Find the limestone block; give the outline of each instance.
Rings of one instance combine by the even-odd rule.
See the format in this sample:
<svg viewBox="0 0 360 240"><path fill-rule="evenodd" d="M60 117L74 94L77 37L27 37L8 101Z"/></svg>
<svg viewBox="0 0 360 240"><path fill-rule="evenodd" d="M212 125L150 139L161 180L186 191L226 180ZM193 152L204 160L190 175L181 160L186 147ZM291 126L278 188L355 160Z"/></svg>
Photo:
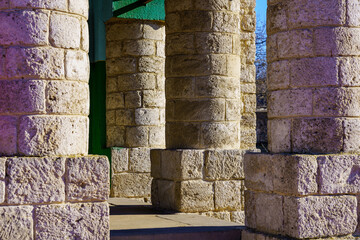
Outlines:
<svg viewBox="0 0 360 240"><path fill-rule="evenodd" d="M194 180L203 178L203 150L163 150L161 158L161 176L163 179L179 181L184 180Z"/></svg>
<svg viewBox="0 0 360 240"><path fill-rule="evenodd" d="M210 211L214 209L214 198L213 183L200 180L192 180L188 181L183 181L176 183L175 190L176 194L177 208L176 210L183 212L195 212Z"/></svg>
<svg viewBox="0 0 360 240"><path fill-rule="evenodd" d="M167 13L178 11L188 10L192 10L193 9L192 0L185 0L181 2L173 1L169 1L167 4L167 5L166 9L165 9Z"/></svg>
<svg viewBox="0 0 360 240"><path fill-rule="evenodd" d="M53 13L50 19L50 32L49 39L52 45L56 47L66 48L79 49L81 41L81 24L78 18L69 14L65 14Z"/></svg>
<svg viewBox="0 0 360 240"><path fill-rule="evenodd" d="M165 126L150 126L149 129L149 146L151 147L155 147L164 148L165 146Z"/></svg>
<svg viewBox="0 0 360 240"><path fill-rule="evenodd" d="M49 13L44 11L38 10L18 10L20 11L2 12L0 14L0 32L2 32L0 38L0 42L4 45L47 45L48 43L47 37L48 33L48 25ZM17 1L24 3L29 1Z"/></svg>
<svg viewBox="0 0 360 240"><path fill-rule="evenodd" d="M64 78L64 53L62 49L50 48L45 47L39 48L18 48L8 48L6 55L6 68L8 77L11 78L24 79L22 78L41 79L60 79Z"/></svg>
<svg viewBox="0 0 360 240"><path fill-rule="evenodd" d="M159 208L168 209L173 209L171 210L177 209L176 203L175 188L175 182L171 181L163 180L153 180L151 188L151 194L152 204L157 207Z"/></svg>
<svg viewBox="0 0 360 240"><path fill-rule="evenodd" d="M66 188L67 200L76 202L81 201L98 200L103 201L108 199L109 193L110 166L107 157L93 156L84 157L70 158L67 159L67 177Z"/></svg>
<svg viewBox="0 0 360 240"><path fill-rule="evenodd" d="M332 155L328 156L318 156L319 170L319 189L320 193L342 194L351 193L358 193L360 184L358 177L359 173L360 157L357 155Z"/></svg>
<svg viewBox="0 0 360 240"><path fill-rule="evenodd" d="M275 35L269 35L267 38L267 46L266 50L267 60L269 62L275 61L279 59L278 44L278 34L273 34Z"/></svg>
<svg viewBox="0 0 360 240"><path fill-rule="evenodd" d="M301 198L291 197L284 197L284 221L285 223L284 228L285 234L295 238L313 238L329 236L347 235L355 231L357 223L357 204L355 196L310 196Z"/></svg>
<svg viewBox="0 0 360 240"><path fill-rule="evenodd" d="M81 49L87 52L89 52L89 29L87 21L83 19L81 22Z"/></svg>
<svg viewBox="0 0 360 240"><path fill-rule="evenodd" d="M128 108L137 108L142 106L142 92L140 91L133 91L125 93L125 107Z"/></svg>
<svg viewBox="0 0 360 240"><path fill-rule="evenodd" d="M109 59L107 60L106 65L107 71L106 71L108 76L116 76L120 74L134 73L137 71L136 68L137 62L135 58L129 57L121 57L123 58Z"/></svg>
<svg viewBox="0 0 360 240"><path fill-rule="evenodd" d="M213 25L213 31L217 32L232 33L239 34L240 32L240 17L239 15L235 13L225 12L214 12L213 15L214 20ZM255 27L255 26L256 25L252 26Z"/></svg>
<svg viewBox="0 0 360 240"><path fill-rule="evenodd" d="M0 204L4 203L5 201L5 194L6 192L5 181L1 180L0 181Z"/></svg>
<svg viewBox="0 0 360 240"><path fill-rule="evenodd" d="M298 153L333 153L340 152L343 147L343 124L341 120L336 118L313 118L303 119L293 119L292 136L292 151Z"/></svg>
<svg viewBox="0 0 360 240"><path fill-rule="evenodd" d="M0 239L23 240L33 240L33 210L33 206L5 206L0 208Z"/></svg>
<svg viewBox="0 0 360 240"><path fill-rule="evenodd" d="M200 141L201 128L200 124L196 123L181 123L177 122L175 123L171 123L167 121L165 130L166 132L166 144L167 148L201 148Z"/></svg>
<svg viewBox="0 0 360 240"><path fill-rule="evenodd" d="M269 118L273 117L288 116L303 116L305 115L310 116L312 113L312 89L294 89L292 90L281 90L269 92L268 99L268 114Z"/></svg>
<svg viewBox="0 0 360 240"><path fill-rule="evenodd" d="M120 110L116 110L115 115L116 119L115 121L116 125L135 125L135 118L134 109L118 109Z"/></svg>
<svg viewBox="0 0 360 240"><path fill-rule="evenodd" d="M156 179L161 179L162 177L161 163L162 159L162 149L151 149L150 153L151 167L151 177L155 178Z"/></svg>
<svg viewBox="0 0 360 240"><path fill-rule="evenodd" d="M125 75L121 75L117 77L117 89L120 91L142 90L156 89L156 76L155 74L147 73L135 73L137 74Z"/></svg>
<svg viewBox="0 0 360 240"><path fill-rule="evenodd" d="M267 16L268 16L267 28L269 32L269 33L273 33L281 31L284 31L288 29L287 21L287 17L286 15L288 8L288 3L284 1L280 1L279 3L271 5L269 5L267 10L268 12Z"/></svg>
<svg viewBox="0 0 360 240"><path fill-rule="evenodd" d="M7 74L5 69L6 61L6 49L2 48L0 48L0 55L1 53L0 58L0 79L5 79L7 78Z"/></svg>
<svg viewBox="0 0 360 240"><path fill-rule="evenodd" d="M220 53L225 54L231 54L233 50L233 38L231 34L218 33L214 33L202 32L200 33L196 33L195 36L195 48L198 54Z"/></svg>
<svg viewBox="0 0 360 240"><path fill-rule="evenodd" d="M69 11L73 13L79 14L87 18L88 17L89 5L89 1L85 0L70 0L69 3Z"/></svg>
<svg viewBox="0 0 360 240"><path fill-rule="evenodd" d="M87 82L89 81L90 73L90 66L89 57L87 53L83 51L79 51L67 50L66 53L65 63L66 77L67 79L80 81Z"/></svg>
<svg viewBox="0 0 360 240"><path fill-rule="evenodd" d="M114 41L126 39L138 39L142 37L143 37L143 24L137 22L131 23L124 21L120 20L114 21L115 21L110 23L110 22L106 24L106 40L109 41Z"/></svg>
<svg viewBox="0 0 360 240"><path fill-rule="evenodd" d="M315 58L306 58L298 59L290 61L291 81L291 86L294 87L319 86L332 86L338 85L339 81L338 76L338 72L337 59L332 57L317 57Z"/></svg>
<svg viewBox="0 0 360 240"><path fill-rule="evenodd" d="M196 85L196 95L199 97L223 98L230 98L228 99L235 98L239 98L240 92L240 86L239 82L237 78L233 78L220 76L210 76L206 77L200 77L196 78L195 87Z"/></svg>
<svg viewBox="0 0 360 240"><path fill-rule="evenodd" d="M291 119L270 119L272 120L268 120L268 138L269 144L268 146L270 151L275 153L286 152L291 152Z"/></svg>
<svg viewBox="0 0 360 240"><path fill-rule="evenodd" d="M5 179L6 173L6 162L7 158L0 158L0 179L3 180Z"/></svg>
<svg viewBox="0 0 360 240"><path fill-rule="evenodd" d="M256 108L256 103L257 105L256 98L256 94L243 94L243 111L246 113L251 113L255 112Z"/></svg>
<svg viewBox="0 0 360 240"><path fill-rule="evenodd" d="M86 116L89 115L90 105L89 87L87 83L83 83L72 81L49 81L46 88L46 107L47 113L63 114L84 115Z"/></svg>
<svg viewBox="0 0 360 240"><path fill-rule="evenodd" d="M129 149L125 148L112 148L111 151L111 160L112 174L124 172L128 171L129 161L129 153L128 155Z"/></svg>
<svg viewBox="0 0 360 240"><path fill-rule="evenodd" d="M215 200L215 208L217 211L222 210L239 210L242 208L241 197L241 181L216 181L214 186Z"/></svg>
<svg viewBox="0 0 360 240"><path fill-rule="evenodd" d="M195 11L183 11L178 13L178 15L176 14L169 14L166 19L167 24L167 30L166 28L167 33L180 32L204 31L211 31L212 25L213 16L211 12L205 11L201 11L197 10Z"/></svg>
<svg viewBox="0 0 360 240"><path fill-rule="evenodd" d="M165 42L161 41L157 41L156 44L156 54L157 56L165 58Z"/></svg>
<svg viewBox="0 0 360 240"><path fill-rule="evenodd" d="M138 56L148 56L155 55L156 49L155 42L151 40L143 39L139 40L134 40L124 41L123 44L123 54L127 55Z"/></svg>
<svg viewBox="0 0 360 240"><path fill-rule="evenodd" d="M194 8L198 10L219 10L217 11L224 10L230 10L229 2L231 1L225 0L216 1L208 0L203 1L199 0L195 0L197 1L194 1Z"/></svg>
<svg viewBox="0 0 360 240"><path fill-rule="evenodd" d="M11 0L2 0L0 3L0 9L5 9L9 8L9 1Z"/></svg>
<svg viewBox="0 0 360 240"><path fill-rule="evenodd" d="M237 121L240 119L242 119L241 112L241 108L242 104L240 99L233 99L229 100L226 100L225 105L226 103L226 115L225 117L227 121ZM243 124L240 125L243 127Z"/></svg>
<svg viewBox="0 0 360 240"><path fill-rule="evenodd" d="M342 1L332 0L325 2L316 1L316 2L309 0L304 1L288 2L288 11L289 21L288 23L290 28L296 28L324 26L335 25L342 25L345 23L346 7L346 3ZM314 20L314 15L316 17Z"/></svg>
<svg viewBox="0 0 360 240"><path fill-rule="evenodd" d="M163 22L157 21L159 22L145 22L143 26L144 36L145 39L157 40L161 41L165 41L165 27Z"/></svg>
<svg viewBox="0 0 360 240"><path fill-rule="evenodd" d="M0 119L0 152L1 154L6 156L13 155L17 153L17 131L18 119L17 117L5 116L1 116ZM1 174L0 177L1 179Z"/></svg>
<svg viewBox="0 0 360 240"><path fill-rule="evenodd" d="M218 69L226 71L226 63L225 56L223 60L217 62L217 68L213 67L214 64L212 60L210 55L177 55L175 56L167 56L166 61L166 69L165 69L167 77L177 77L194 76L209 75L213 73L216 73L216 69ZM225 71L222 75L226 75Z"/></svg>
<svg viewBox="0 0 360 240"><path fill-rule="evenodd" d="M4 80L0 82L0 113L45 113L45 91L46 81L36 81L32 80L28 81L22 80L8 81Z"/></svg>
<svg viewBox="0 0 360 240"><path fill-rule="evenodd" d="M36 8L51 9L56 10L67 11L67 1L65 0L54 1L50 0L9 0L11 7L16 8Z"/></svg>
<svg viewBox="0 0 360 240"><path fill-rule="evenodd" d="M113 175L112 180L112 191L111 193L112 197L141 197L150 196L151 190L151 180L150 173L120 173L122 174L117 174Z"/></svg>
<svg viewBox="0 0 360 240"><path fill-rule="evenodd" d="M206 123L202 123L201 128L202 140L201 138L203 148L215 148L234 149L238 149L240 146L240 124L237 122L210 122Z"/></svg>
<svg viewBox="0 0 360 240"><path fill-rule="evenodd" d="M179 33L175 34L171 34L167 35L166 42L167 44L165 45L166 49L166 52L167 56L175 55L180 54L195 54L195 37L193 33ZM204 48L203 45L202 48Z"/></svg>
<svg viewBox="0 0 360 240"><path fill-rule="evenodd" d="M243 211L234 211L232 212L231 213L231 221L237 223L242 224L240 225L245 225L245 212Z"/></svg>
<svg viewBox="0 0 360 240"><path fill-rule="evenodd" d="M247 189L258 190L269 192L273 191L274 187L273 182L273 168L274 160L272 159L275 155L265 154L253 154L249 153L244 155L244 171L246 175L245 181L245 185Z"/></svg>
<svg viewBox="0 0 360 240"><path fill-rule="evenodd" d="M20 118L20 122L18 142L19 153L29 156L56 155L63 155L86 154L88 150L88 117L70 116L38 116L25 116Z"/></svg>
<svg viewBox="0 0 360 240"><path fill-rule="evenodd" d="M142 126L139 126L135 127L127 127L126 130L126 146L131 147L144 147L148 146L149 131L148 127Z"/></svg>
<svg viewBox="0 0 360 240"><path fill-rule="evenodd" d="M135 121L136 125L158 125L160 124L159 120L160 121L159 109L157 108L140 108L135 110Z"/></svg>
<svg viewBox="0 0 360 240"><path fill-rule="evenodd" d="M273 62L268 64L268 68L267 85L269 90L284 89L288 88L290 81L289 61L285 60L283 61L279 61Z"/></svg>
<svg viewBox="0 0 360 240"><path fill-rule="evenodd" d="M139 173L150 173L151 169L150 153L150 149L148 148L133 148L129 149L129 170L130 172Z"/></svg>
<svg viewBox="0 0 360 240"><path fill-rule="evenodd" d="M154 90L144 90L143 93L143 107L147 108L156 107L161 107L165 108L165 93L164 91Z"/></svg>
<svg viewBox="0 0 360 240"><path fill-rule="evenodd" d="M359 26L360 24L360 20L359 16L360 12L360 5L358 1L354 0L349 0L347 4L348 5L347 10L347 22L349 25L350 26Z"/></svg>
<svg viewBox="0 0 360 240"><path fill-rule="evenodd" d="M256 71L255 66L254 64L242 64L241 67L241 72L240 79L241 83L249 82L251 83L255 83L255 75Z"/></svg>
<svg viewBox="0 0 360 240"><path fill-rule="evenodd" d="M246 227L255 229L256 227L257 229L256 218L256 196L254 192L247 190L245 190L244 193L245 197L244 201L245 209L245 223Z"/></svg>
<svg viewBox="0 0 360 240"><path fill-rule="evenodd" d="M107 145L108 147L123 146L125 145L125 136L126 132L125 131L125 127L115 126L107 126L107 134L106 132L107 140Z"/></svg>
<svg viewBox="0 0 360 240"><path fill-rule="evenodd" d="M243 158L243 151L239 150L208 150L204 152L205 161L204 170L205 176L205 180L227 180L244 179Z"/></svg>
<svg viewBox="0 0 360 240"><path fill-rule="evenodd" d="M104 202L105 203L92 203L70 204L61 204L37 206L35 210L35 223L36 238L40 240L51 239L102 239L106 240L110 239L109 232L109 210L108 203Z"/></svg>
<svg viewBox="0 0 360 240"><path fill-rule="evenodd" d="M360 105L359 103L360 99L360 90L356 88L322 88L314 90L314 114L322 116L360 116L360 109L359 111Z"/></svg>
<svg viewBox="0 0 360 240"><path fill-rule="evenodd" d="M7 193L7 202L11 204L26 204L60 202L65 201L65 184L63 178L65 171L65 158L12 158L8 159L7 176L8 174Z"/></svg>
<svg viewBox="0 0 360 240"><path fill-rule="evenodd" d="M159 57L155 56L148 56L150 57L145 56L139 58L138 67L139 72L146 73L159 73L157 72L163 73L165 70L165 62L164 58Z"/></svg>
<svg viewBox="0 0 360 240"><path fill-rule="evenodd" d="M292 31L277 33L278 43L278 54L279 58L290 58L311 57L314 53L313 34L311 30L292 30Z"/></svg>
<svg viewBox="0 0 360 240"><path fill-rule="evenodd" d="M106 107L108 110L113 109L124 108L125 104L125 100L124 95L123 93L109 93L107 94L106 103Z"/></svg>
<svg viewBox="0 0 360 240"><path fill-rule="evenodd" d="M339 82L340 82L342 86L360 86L360 77L355 73L360 70L360 58L356 57L343 57L338 59L339 65Z"/></svg>
<svg viewBox="0 0 360 240"><path fill-rule="evenodd" d="M358 136L359 136L360 132L360 119L356 118L352 119L348 118L344 119L344 142L343 151L346 152L359 152L360 148L360 140Z"/></svg>
<svg viewBox="0 0 360 240"><path fill-rule="evenodd" d="M256 15L254 14L250 14L248 15L244 15L241 22L241 29L245 31L247 31L254 32L256 28Z"/></svg>

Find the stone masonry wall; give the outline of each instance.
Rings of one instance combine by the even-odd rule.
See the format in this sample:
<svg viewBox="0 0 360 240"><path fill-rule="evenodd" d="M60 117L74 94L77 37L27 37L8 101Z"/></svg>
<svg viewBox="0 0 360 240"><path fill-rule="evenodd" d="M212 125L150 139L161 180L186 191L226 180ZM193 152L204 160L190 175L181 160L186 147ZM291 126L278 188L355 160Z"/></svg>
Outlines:
<svg viewBox="0 0 360 240"><path fill-rule="evenodd" d="M88 11L88 0L7 0L0 2L0 157L0 211L0 240L24 239L109 239L109 209L106 201L109 194L109 163L106 157L96 156L87 156L88 149L89 79L89 62L88 58L89 42L87 21Z"/></svg>
<svg viewBox="0 0 360 240"><path fill-rule="evenodd" d="M107 31L107 101L106 105L107 113L107 145L112 147L112 183L111 196L118 197L140 198L150 200L151 179L150 174L150 148L165 148L165 78L164 74L165 62L165 29L164 22L158 21L113 18L106 23ZM117 147L126 147L122 149Z"/></svg>

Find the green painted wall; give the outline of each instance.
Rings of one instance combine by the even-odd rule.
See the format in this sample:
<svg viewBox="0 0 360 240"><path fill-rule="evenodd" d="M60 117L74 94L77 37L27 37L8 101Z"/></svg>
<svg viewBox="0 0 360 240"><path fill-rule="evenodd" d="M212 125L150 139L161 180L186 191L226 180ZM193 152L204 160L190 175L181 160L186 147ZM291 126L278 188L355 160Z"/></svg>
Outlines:
<svg viewBox="0 0 360 240"><path fill-rule="evenodd" d="M137 0L114 0L113 5L113 14L115 17L128 18L142 19L155 20L165 20L164 0L154 0L146 4L141 3L141 1Z"/></svg>

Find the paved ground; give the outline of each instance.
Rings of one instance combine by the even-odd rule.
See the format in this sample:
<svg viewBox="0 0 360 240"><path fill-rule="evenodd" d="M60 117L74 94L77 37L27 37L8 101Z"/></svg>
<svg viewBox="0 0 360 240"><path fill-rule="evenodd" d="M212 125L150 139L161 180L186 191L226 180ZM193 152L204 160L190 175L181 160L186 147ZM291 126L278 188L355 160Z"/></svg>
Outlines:
<svg viewBox="0 0 360 240"><path fill-rule="evenodd" d="M170 213L161 212L154 210L150 204L128 199L113 198L109 200L110 208L110 219L111 239L178 239L182 239L187 238L187 240L192 239L240 239L241 231L244 228L238 224L194 214Z"/></svg>

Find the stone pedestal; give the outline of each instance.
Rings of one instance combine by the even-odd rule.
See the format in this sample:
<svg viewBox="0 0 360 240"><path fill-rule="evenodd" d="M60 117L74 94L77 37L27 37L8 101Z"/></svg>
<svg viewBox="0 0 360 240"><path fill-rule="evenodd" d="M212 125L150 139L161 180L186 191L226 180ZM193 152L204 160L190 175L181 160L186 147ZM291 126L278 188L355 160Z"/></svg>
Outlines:
<svg viewBox="0 0 360 240"><path fill-rule="evenodd" d="M106 107L107 143L108 147L112 147L112 183L111 196L116 197L141 198L147 201L150 197L151 180L150 175L150 148L165 148L165 78L164 74L165 62L165 23L161 21L113 18L106 23L107 35L106 63L107 67L107 98Z"/></svg>

